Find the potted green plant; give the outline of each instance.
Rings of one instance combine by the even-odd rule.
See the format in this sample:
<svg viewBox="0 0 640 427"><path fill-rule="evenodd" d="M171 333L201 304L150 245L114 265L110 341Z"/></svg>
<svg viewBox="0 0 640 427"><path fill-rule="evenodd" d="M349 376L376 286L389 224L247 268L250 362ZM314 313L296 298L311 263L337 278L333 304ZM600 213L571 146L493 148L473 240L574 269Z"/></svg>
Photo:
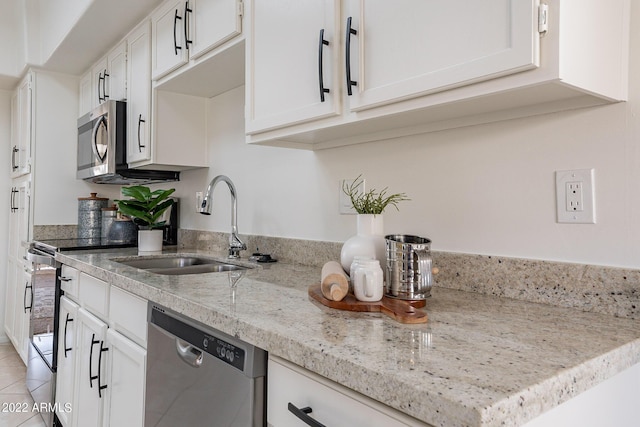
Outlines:
<svg viewBox="0 0 640 427"><path fill-rule="evenodd" d="M343 183L342 191L349 197L352 204L357 213L357 235L352 237L345 242L341 251L341 264L348 273L355 256L377 259L382 266L386 261L383 220L383 213L387 207L392 206L398 210L398 203L410 200L405 193L388 194L388 186L380 191L373 189L366 191L359 190L363 184L362 175L360 175L349 184Z"/></svg>
<svg viewBox="0 0 640 427"><path fill-rule="evenodd" d="M163 232L162 227L166 221L159 220L164 212L176 202L169 196L174 193L175 189L164 190L160 189L153 191L147 186L132 186L130 187L122 187L122 194L131 198L124 200L114 200L117 204L119 212L131 218L138 226L138 244L139 252L143 253L152 252L160 252L162 249L162 240Z"/></svg>

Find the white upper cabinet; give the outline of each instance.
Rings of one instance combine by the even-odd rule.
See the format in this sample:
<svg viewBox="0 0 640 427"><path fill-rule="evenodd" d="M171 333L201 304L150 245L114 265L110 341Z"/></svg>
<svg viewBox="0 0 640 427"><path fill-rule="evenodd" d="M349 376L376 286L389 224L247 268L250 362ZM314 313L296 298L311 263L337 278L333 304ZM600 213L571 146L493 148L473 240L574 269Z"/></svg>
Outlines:
<svg viewBox="0 0 640 427"><path fill-rule="evenodd" d="M185 45L185 33L184 28L185 13L188 11L187 2L181 1L170 1L165 3L151 15L152 37L152 78L155 80L174 70L188 61L188 54Z"/></svg>
<svg viewBox="0 0 640 427"><path fill-rule="evenodd" d="M362 0L302 2L270 1L268 7L257 1L247 1L246 96L246 130L248 142L308 149L325 148L397 137L626 100L629 34L629 0L595 1L541 0L494 0L471 2L460 0L402 1ZM324 44L318 37L324 29Z"/></svg>
<svg viewBox="0 0 640 427"><path fill-rule="evenodd" d="M150 51L151 47L150 36L150 21L146 21L127 37L128 55L127 75L128 79L127 92L127 160L129 164L150 159L151 99L151 88Z"/></svg>
<svg viewBox="0 0 640 427"><path fill-rule="evenodd" d="M444 0L428 1L403 0L390 2L383 0L351 0L345 20L345 86L349 94L349 107L355 111L414 97L536 67L539 59L539 38L537 28L537 0L486 0L478 3L465 0Z"/></svg>
<svg viewBox="0 0 640 427"><path fill-rule="evenodd" d="M29 173L31 169L32 133L32 78L29 72L19 84L11 99L11 177L15 178Z"/></svg>
<svg viewBox="0 0 640 427"><path fill-rule="evenodd" d="M186 45L190 58L194 59L238 35L242 33L242 2L238 0L188 0L188 8L184 24L187 29Z"/></svg>
<svg viewBox="0 0 640 427"><path fill-rule="evenodd" d="M251 11L249 18L250 33L246 41L247 63L251 65L246 68L247 82L246 89L247 99L246 132L252 133L340 114L340 85L343 80L338 80L340 57L340 0L313 0L264 2L255 0L249 0Z"/></svg>
<svg viewBox="0 0 640 427"><path fill-rule="evenodd" d="M191 0L187 1L167 1L151 15L152 29L152 80L158 80L185 64L191 59L195 60L210 51L242 33L242 23L243 5L241 0Z"/></svg>
<svg viewBox="0 0 640 427"><path fill-rule="evenodd" d="M94 65L92 74L93 94L93 99L92 108L97 106L108 100L114 100L121 101L126 100L126 79L127 47L126 42L121 42L109 53Z"/></svg>
<svg viewBox="0 0 640 427"><path fill-rule="evenodd" d="M83 75L79 83L79 98L78 113L78 117L81 117L91 111L95 104L94 99L94 87L92 83L93 74L91 69Z"/></svg>

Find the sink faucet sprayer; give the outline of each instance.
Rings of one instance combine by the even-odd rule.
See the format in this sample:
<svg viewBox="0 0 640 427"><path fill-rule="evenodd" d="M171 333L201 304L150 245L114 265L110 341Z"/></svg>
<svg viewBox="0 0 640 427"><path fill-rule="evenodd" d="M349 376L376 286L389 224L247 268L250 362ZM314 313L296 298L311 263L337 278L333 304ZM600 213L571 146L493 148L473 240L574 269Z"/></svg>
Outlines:
<svg viewBox="0 0 640 427"><path fill-rule="evenodd" d="M228 185L231 195L231 234L229 240L229 258L240 258L239 251L247 249L246 245L241 241L237 234L237 205L236 190L234 185L228 177L223 175L219 175L212 179L207 189L206 194L201 204L200 213L206 215L211 215L212 203L212 193L217 183L223 181Z"/></svg>

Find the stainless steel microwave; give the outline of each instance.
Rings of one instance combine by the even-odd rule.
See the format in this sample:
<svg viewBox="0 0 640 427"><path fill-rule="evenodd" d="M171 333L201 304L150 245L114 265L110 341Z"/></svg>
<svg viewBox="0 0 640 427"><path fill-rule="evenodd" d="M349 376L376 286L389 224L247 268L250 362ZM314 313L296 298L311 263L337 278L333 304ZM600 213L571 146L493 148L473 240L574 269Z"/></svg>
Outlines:
<svg viewBox="0 0 640 427"><path fill-rule="evenodd" d="M126 102L109 100L78 119L77 171L75 176L79 179L89 180L95 183L125 184L138 184L171 181L179 181L179 172L129 168L126 158L127 147Z"/></svg>

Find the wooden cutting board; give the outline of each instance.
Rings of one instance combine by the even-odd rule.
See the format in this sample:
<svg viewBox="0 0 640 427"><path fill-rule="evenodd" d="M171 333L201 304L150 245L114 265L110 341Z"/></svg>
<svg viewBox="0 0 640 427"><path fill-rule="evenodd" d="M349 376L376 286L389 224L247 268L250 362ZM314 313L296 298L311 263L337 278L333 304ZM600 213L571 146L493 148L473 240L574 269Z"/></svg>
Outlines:
<svg viewBox="0 0 640 427"><path fill-rule="evenodd" d="M354 295L350 292L342 301L335 301L329 300L322 295L320 283L309 286L308 291L309 297L328 307L341 310L361 312L381 312L386 315L401 323L412 324L426 323L428 319L426 311L421 309L427 304L425 300L417 301L409 301L391 298L384 296L381 301L375 302L363 302L356 299Z"/></svg>

